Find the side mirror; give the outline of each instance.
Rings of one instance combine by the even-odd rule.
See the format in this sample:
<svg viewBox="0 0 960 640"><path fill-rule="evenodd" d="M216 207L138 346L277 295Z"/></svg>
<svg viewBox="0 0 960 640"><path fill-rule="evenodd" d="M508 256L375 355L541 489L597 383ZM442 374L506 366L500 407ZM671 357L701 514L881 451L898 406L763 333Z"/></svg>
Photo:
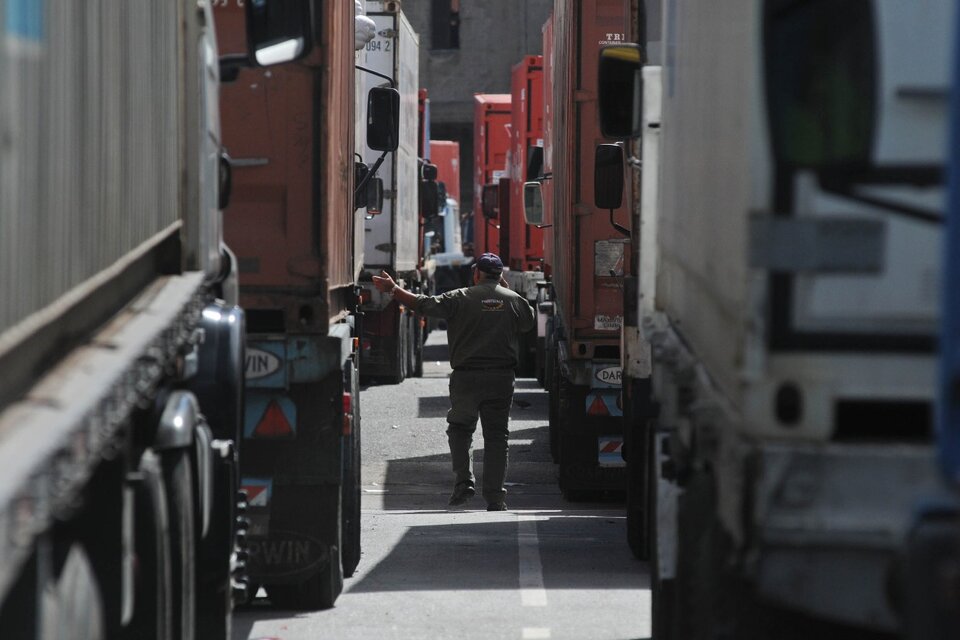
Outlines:
<svg viewBox="0 0 960 640"><path fill-rule="evenodd" d="M382 211L384 199L383 186L383 180L377 177L370 179L365 188L365 194L367 214L371 216L379 215Z"/></svg>
<svg viewBox="0 0 960 640"><path fill-rule="evenodd" d="M537 180L543 176L544 151L542 146L529 146L527 152L526 181L533 181Z"/></svg>
<svg viewBox="0 0 960 640"><path fill-rule="evenodd" d="M446 186L444 182L438 182L438 210L442 211L445 206L447 197L447 193Z"/></svg>
<svg viewBox="0 0 960 640"><path fill-rule="evenodd" d="M595 155L594 178L594 195L595 205L598 209L611 210L619 208L622 204L624 185L624 156L622 147L616 144L602 144L597 146Z"/></svg>
<svg viewBox="0 0 960 640"><path fill-rule="evenodd" d="M355 203L354 201L355 210L368 207L368 197L369 183L365 188L355 192ZM355 162L355 168L354 185L360 185L369 172L369 168L365 163L359 162Z"/></svg>
<svg viewBox="0 0 960 640"><path fill-rule="evenodd" d="M368 92L367 111L367 144L370 149L378 151L388 152L397 151L399 140L400 93L395 89L386 87L374 87Z"/></svg>
<svg viewBox="0 0 960 640"><path fill-rule="evenodd" d="M437 216L439 212L439 190L438 183L434 180L421 180L420 185L420 215L426 219L431 219Z"/></svg>
<svg viewBox="0 0 960 640"><path fill-rule="evenodd" d="M530 181L523 184L523 211L525 220L528 225L542 225L544 217L542 185L540 182Z"/></svg>
<svg viewBox="0 0 960 640"><path fill-rule="evenodd" d="M618 45L603 48L600 52L598 76L598 107L601 131L606 138L624 138L637 137L641 131L642 82L641 63L641 51L638 45Z"/></svg>
<svg viewBox="0 0 960 640"><path fill-rule="evenodd" d="M438 176L438 170L437 166L429 163L426 163L421 166L421 179L431 181L436 181Z"/></svg>
<svg viewBox="0 0 960 640"><path fill-rule="evenodd" d="M488 219L496 219L498 216L499 194L499 185L495 184L487 184L482 187L481 204L483 216Z"/></svg>
<svg viewBox="0 0 960 640"><path fill-rule="evenodd" d="M269 66L294 61L307 55L313 47L311 4L310 0L249 0L245 3L250 61L259 66Z"/></svg>

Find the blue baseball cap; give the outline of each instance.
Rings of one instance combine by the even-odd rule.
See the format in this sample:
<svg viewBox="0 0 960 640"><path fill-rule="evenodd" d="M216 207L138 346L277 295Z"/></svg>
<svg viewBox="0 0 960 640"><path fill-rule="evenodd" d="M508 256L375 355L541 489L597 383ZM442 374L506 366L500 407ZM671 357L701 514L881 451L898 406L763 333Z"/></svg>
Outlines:
<svg viewBox="0 0 960 640"><path fill-rule="evenodd" d="M484 253L476 259L474 263L474 267L485 273L493 275L500 275L503 270L503 264L499 256L493 253Z"/></svg>

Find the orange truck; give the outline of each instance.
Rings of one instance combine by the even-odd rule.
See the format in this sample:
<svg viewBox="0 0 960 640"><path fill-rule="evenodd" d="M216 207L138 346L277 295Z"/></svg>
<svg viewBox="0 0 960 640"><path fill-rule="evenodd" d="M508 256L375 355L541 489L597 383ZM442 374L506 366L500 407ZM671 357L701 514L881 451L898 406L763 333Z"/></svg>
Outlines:
<svg viewBox="0 0 960 640"><path fill-rule="evenodd" d="M355 21L363 19L348 2L311 2L309 38L314 47L298 60L266 70L239 65L220 95L225 144L232 158L234 199L224 213L226 236L236 251L240 275L240 300L247 313L245 416L241 452L242 485L248 497L248 568L253 593L262 585L276 606L314 609L331 607L342 589L343 576L351 576L360 559L360 469L358 276L364 211L355 204L355 161L357 102ZM391 88L370 90L368 124L388 123L385 136L373 126L367 129L367 145L385 152L395 145L399 98ZM221 50L227 55L243 51L249 28L237 3L218 6L217 27Z"/></svg>
<svg viewBox="0 0 960 640"><path fill-rule="evenodd" d="M553 92L546 103L544 171L539 180L524 184L525 215L529 224L551 224L552 251L545 251L551 270L548 304L538 305L544 313L551 313L546 341L551 450L559 465L559 485L565 496L572 499L599 492L623 492L626 487L622 451L624 438L620 333L624 322L624 280L631 275L631 231L623 224L629 224L630 210L625 201L603 209L594 205L594 149L602 141L597 114L597 63L601 46L625 40L629 14L629 2L590 0L564 0L556 4L552 22L545 32L545 75ZM548 210L544 216L544 191L549 192Z"/></svg>
<svg viewBox="0 0 960 640"><path fill-rule="evenodd" d="M473 237L474 251L477 256L485 252L501 253L499 213L502 203L508 204L507 193L500 194L501 180L507 179L507 156L510 146L511 108L511 94L474 94L474 168Z"/></svg>

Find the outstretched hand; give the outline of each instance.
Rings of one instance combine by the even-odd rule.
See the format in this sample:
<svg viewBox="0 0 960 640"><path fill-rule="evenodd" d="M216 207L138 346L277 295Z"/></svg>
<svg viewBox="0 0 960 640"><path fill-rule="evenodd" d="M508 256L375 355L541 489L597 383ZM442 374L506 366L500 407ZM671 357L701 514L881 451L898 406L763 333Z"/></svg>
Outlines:
<svg viewBox="0 0 960 640"><path fill-rule="evenodd" d="M381 271L381 275L379 276L374 275L372 278L374 285L381 293L389 293L397 286L396 283L386 271Z"/></svg>

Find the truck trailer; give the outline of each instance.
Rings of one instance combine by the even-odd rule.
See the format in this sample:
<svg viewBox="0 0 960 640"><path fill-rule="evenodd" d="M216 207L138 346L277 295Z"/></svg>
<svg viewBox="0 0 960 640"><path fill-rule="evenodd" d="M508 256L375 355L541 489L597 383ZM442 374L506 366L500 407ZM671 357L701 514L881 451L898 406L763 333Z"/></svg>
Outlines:
<svg viewBox="0 0 960 640"><path fill-rule="evenodd" d="M218 113L219 69L212 8L206 2L137 4L110 1L97 4L7 1L1 22L0 65L5 82L0 104L0 261L4 269L0 318L0 536L0 636L7 638L154 638L158 639L229 638L233 596L242 590L245 522L237 519L244 504L237 482L237 453L242 425L244 314L237 305L236 262L222 240L220 210L229 196L229 166L222 154ZM293 40L303 37L296 23L283 22L305 6L291 3L277 13L251 12L255 30L241 57L257 61L266 31ZM296 54L282 51L273 62Z"/></svg>
<svg viewBox="0 0 960 640"><path fill-rule="evenodd" d="M553 242L549 302L537 305L540 311L551 314L546 344L550 402L550 448L559 466L559 485L569 499L599 492L624 492L620 341L624 312L624 281L631 275L629 213L628 202L619 202L605 209L594 205L594 148L603 138L597 125L597 63L601 46L625 40L629 13L628 3L590 0L556 3L544 60L553 98L544 104L551 112L544 118L551 139L546 145L544 175L524 186L537 203L535 216L526 210L527 223L543 223L543 190L552 191L547 216Z"/></svg>
<svg viewBox="0 0 960 640"><path fill-rule="evenodd" d="M226 235L238 255L241 301L248 318L242 486L248 498L250 595L263 585L273 605L290 608L319 609L332 607L341 590L344 576L352 575L360 558L360 465L358 279L360 264L357 236L363 234L363 210L354 206L356 103L355 6L342 3L315 3L307 24L316 47L302 59L266 70L243 68L221 94L225 143L232 157L234 198L226 213ZM241 50L249 27L236 4L218 7L221 47L226 52ZM374 123L383 116L371 107L367 121ZM376 146L368 132L367 143Z"/></svg>
<svg viewBox="0 0 960 640"><path fill-rule="evenodd" d="M420 214L420 195L421 164L418 154L421 138L419 90L419 39L397 2L367 0L366 13L376 23L376 35L364 48L361 65L377 74L364 74L366 88L384 85L395 86L401 94L399 148L387 154L380 172L383 182L384 205L378 214L367 216L364 221L364 251L362 276L362 301L361 372L365 379L385 380L396 383L422 372L422 347L425 336L423 327L413 312L373 287L371 277L385 270L408 290L429 293L429 283L421 259L423 229ZM380 154L364 151L364 162L372 166Z"/></svg>
<svg viewBox="0 0 960 640"><path fill-rule="evenodd" d="M500 208L499 223L500 256L505 266L504 276L512 289L525 296L536 311L541 290L545 287L543 226L527 224L523 214L523 189L526 182L539 178L542 172L543 126L543 56L528 55L511 68L511 117L510 138L507 159L509 186L509 206ZM537 327L520 336L520 353L519 376L543 378L541 371L544 360L544 341L538 341Z"/></svg>
<svg viewBox="0 0 960 640"><path fill-rule="evenodd" d="M643 172L639 202L642 233L637 299L643 340L649 345L650 388L658 415L643 424L647 437L654 636L660 638L779 637L777 617L794 611L809 620L891 632L903 632L903 556L915 504L939 490L931 436L936 379L935 350L941 273L939 248L944 207L943 172L954 2L928 2L923 12L888 0L795 3L741 1L720 5L662 2L663 66L642 69L643 107L634 100L643 52L619 46L604 52L600 74L610 81L602 114L612 135L642 134ZM613 163L599 183L624 170Z"/></svg>
<svg viewBox="0 0 960 640"><path fill-rule="evenodd" d="M472 233L474 253L478 256L486 252L501 253L498 214L503 196L509 195L500 193L500 181L507 178L507 156L510 146L511 94L474 94L474 172L473 227Z"/></svg>

